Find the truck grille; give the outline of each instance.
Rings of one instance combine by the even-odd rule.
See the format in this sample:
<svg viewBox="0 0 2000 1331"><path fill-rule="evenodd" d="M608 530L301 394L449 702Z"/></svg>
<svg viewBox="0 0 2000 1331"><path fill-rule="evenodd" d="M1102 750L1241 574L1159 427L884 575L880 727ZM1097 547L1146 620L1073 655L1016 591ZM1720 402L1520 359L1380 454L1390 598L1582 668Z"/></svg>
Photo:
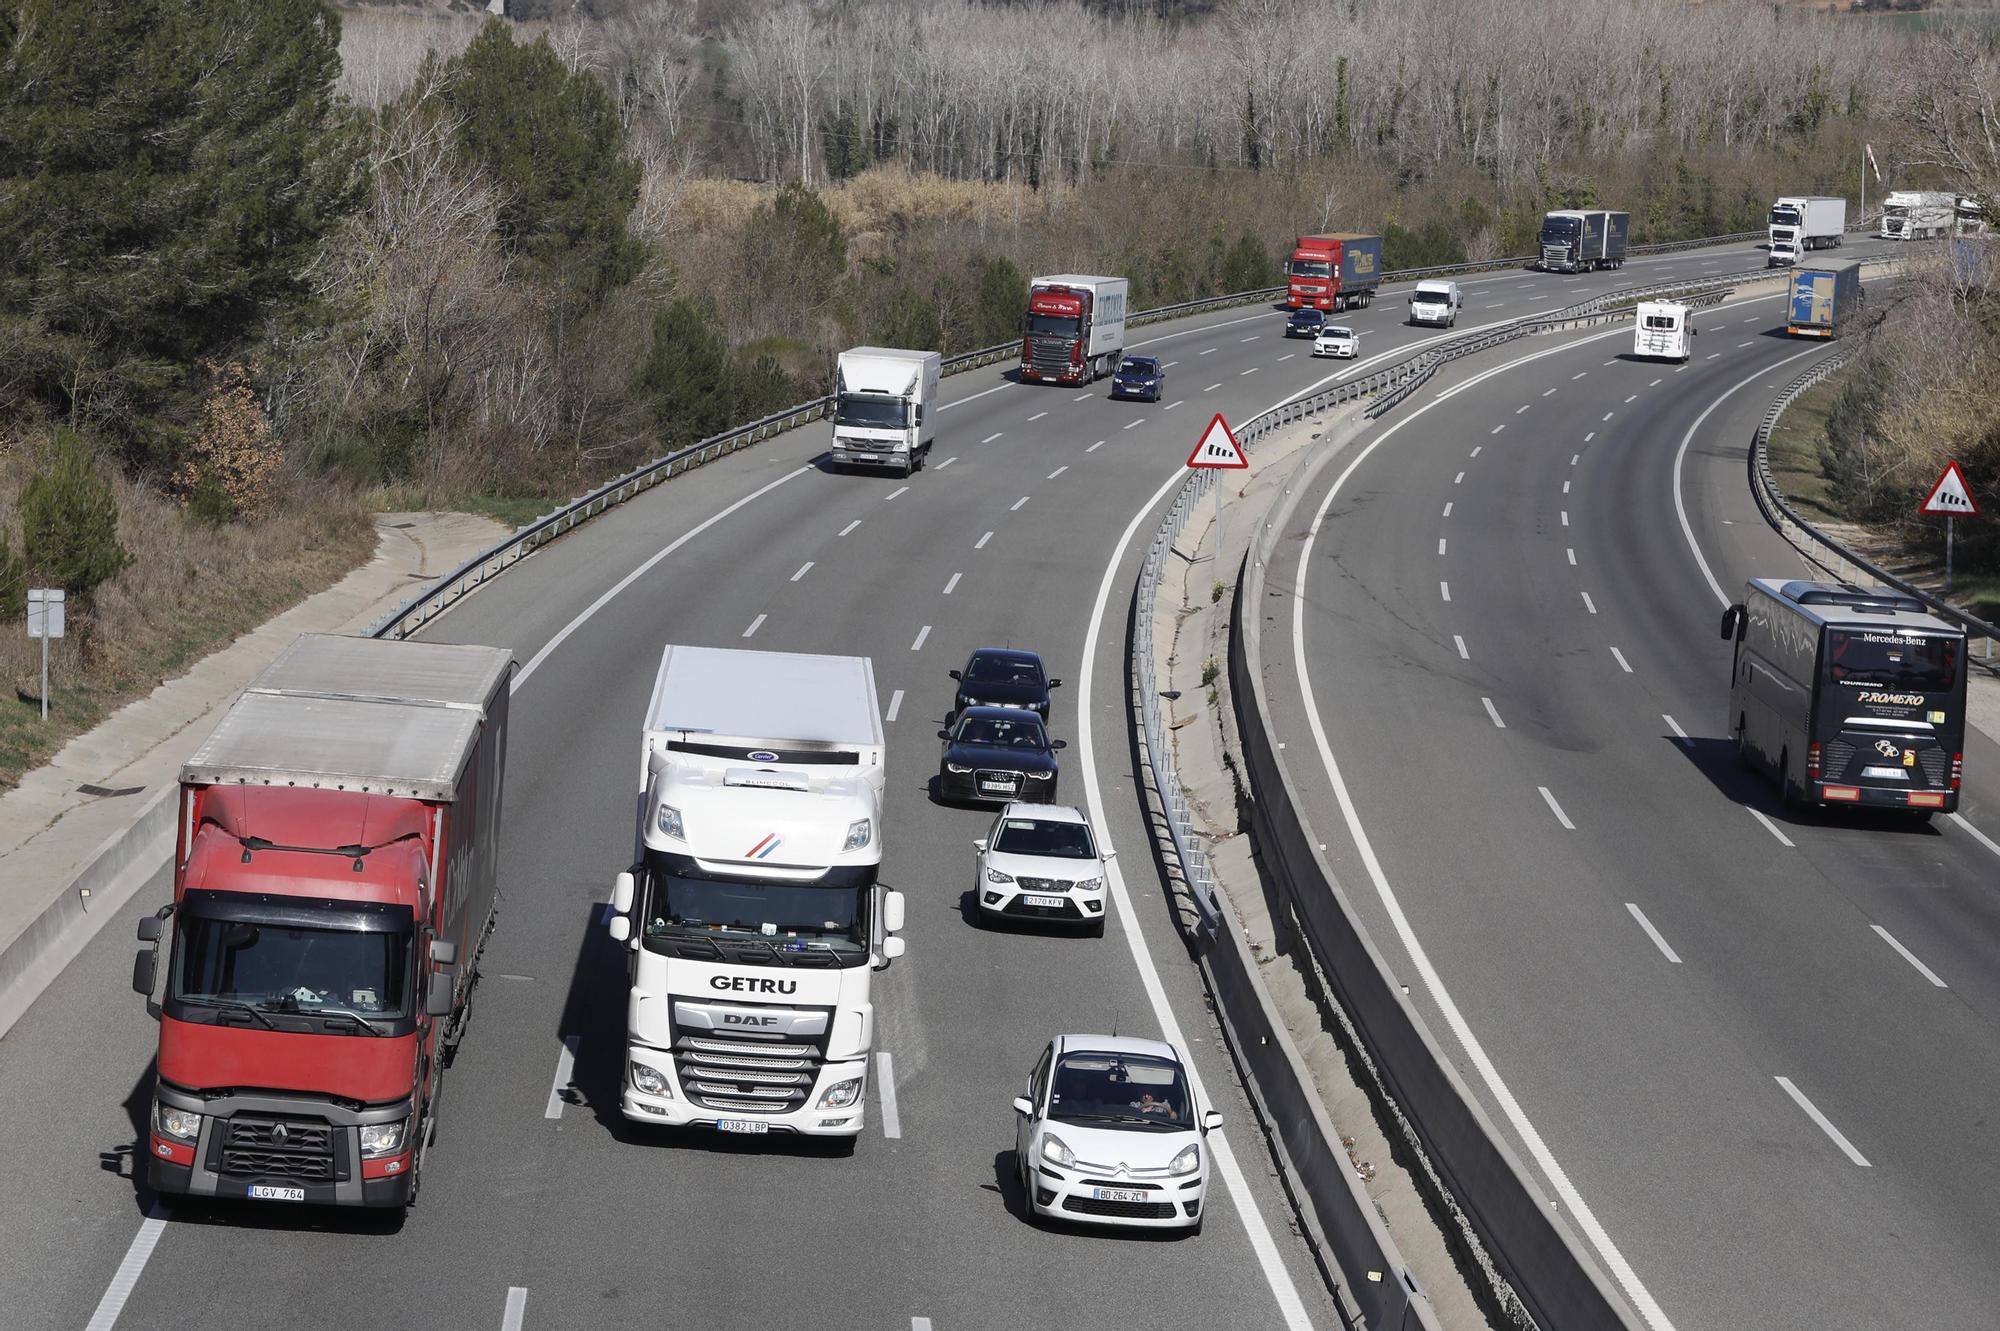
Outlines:
<svg viewBox="0 0 2000 1331"><path fill-rule="evenodd" d="M242 1116L225 1120L219 1172L224 1174L285 1177L309 1180L331 1180L334 1176L333 1128L324 1122L303 1119Z"/></svg>
<svg viewBox="0 0 2000 1331"><path fill-rule="evenodd" d="M1046 377L1059 377L1073 372L1075 368L1070 361L1071 344L1068 340L1045 339L1036 338L1030 341L1032 353L1030 365L1040 374Z"/></svg>
<svg viewBox="0 0 2000 1331"><path fill-rule="evenodd" d="M797 1039L780 1036L761 1037L747 1034L725 1038L677 1032L673 1049L679 1083L690 1100L711 1109L760 1113L782 1113L801 1108L809 1098L824 1060L822 1042L825 1037Z"/></svg>

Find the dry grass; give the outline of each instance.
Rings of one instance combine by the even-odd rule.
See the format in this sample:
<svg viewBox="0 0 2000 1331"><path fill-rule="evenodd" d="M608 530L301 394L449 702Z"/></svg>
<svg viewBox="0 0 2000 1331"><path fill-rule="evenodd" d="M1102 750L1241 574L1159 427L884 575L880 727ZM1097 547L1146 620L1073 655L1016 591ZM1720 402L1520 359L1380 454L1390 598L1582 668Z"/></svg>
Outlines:
<svg viewBox="0 0 2000 1331"><path fill-rule="evenodd" d="M120 539L134 559L126 570L101 589L94 613L70 615L67 637L51 646L51 715L46 725L39 718L40 648L16 627L0 636L0 788L11 789L23 773L46 761L68 740L248 630L333 583L371 556L376 542L370 515L358 502L328 493L282 500L262 521L213 527L190 518L175 504L141 485L118 477L115 483L120 515ZM27 449L10 445L0 452L0 526L18 543L13 507L32 466Z"/></svg>

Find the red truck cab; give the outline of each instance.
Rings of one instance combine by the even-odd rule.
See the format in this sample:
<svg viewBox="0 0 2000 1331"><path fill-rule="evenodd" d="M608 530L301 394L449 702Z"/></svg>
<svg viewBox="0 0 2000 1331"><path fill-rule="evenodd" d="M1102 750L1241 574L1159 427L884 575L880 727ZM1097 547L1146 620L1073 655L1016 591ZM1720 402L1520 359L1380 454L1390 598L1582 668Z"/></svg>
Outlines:
<svg viewBox="0 0 2000 1331"><path fill-rule="evenodd" d="M491 648L308 635L296 640L241 696L183 770L172 905L141 920L134 983L160 1024L158 1075L148 1137L149 1180L157 1193L399 1208L415 1198L444 1066L462 1029L479 950L492 919L511 654ZM172 931L163 986L157 944Z"/></svg>
<svg viewBox="0 0 2000 1331"><path fill-rule="evenodd" d="M1338 311L1370 304L1382 277L1383 237L1361 233L1329 233L1298 236L1287 264L1287 307Z"/></svg>

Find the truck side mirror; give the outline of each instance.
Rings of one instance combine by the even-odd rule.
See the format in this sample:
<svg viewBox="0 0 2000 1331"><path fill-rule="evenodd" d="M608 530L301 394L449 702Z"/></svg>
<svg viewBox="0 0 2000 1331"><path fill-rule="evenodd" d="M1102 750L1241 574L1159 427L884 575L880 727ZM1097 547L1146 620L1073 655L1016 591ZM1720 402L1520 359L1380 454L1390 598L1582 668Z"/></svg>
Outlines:
<svg viewBox="0 0 2000 1331"><path fill-rule="evenodd" d="M135 955L132 976L132 987L135 992L150 999L156 982L157 962L157 952L152 949L142 949Z"/></svg>
<svg viewBox="0 0 2000 1331"><path fill-rule="evenodd" d="M615 877L611 903L613 911L620 915L629 914L633 903L635 888L635 877L630 871L620 873Z"/></svg>
<svg viewBox="0 0 2000 1331"><path fill-rule="evenodd" d="M884 906L884 929L887 934L894 934L901 932L906 922L906 902L903 892L890 890L885 893Z"/></svg>
<svg viewBox="0 0 2000 1331"><path fill-rule="evenodd" d="M623 943L631 938L631 921L629 916L615 913L608 922L607 928L612 940Z"/></svg>
<svg viewBox="0 0 2000 1331"><path fill-rule="evenodd" d="M137 941L153 943L158 941L162 936L163 920L157 915L148 915L140 918L137 924Z"/></svg>
<svg viewBox="0 0 2000 1331"><path fill-rule="evenodd" d="M890 935L884 939L882 950L883 966L903 956L907 949L906 941L897 935Z"/></svg>
<svg viewBox="0 0 2000 1331"><path fill-rule="evenodd" d="M455 941L433 939L429 945L430 960L437 966L447 967L456 964L458 948Z"/></svg>
<svg viewBox="0 0 2000 1331"><path fill-rule="evenodd" d="M438 970L431 975L426 994L425 1005L426 1015L433 1018L449 1017L454 1010L455 1000L453 981L453 973L447 970Z"/></svg>
<svg viewBox="0 0 2000 1331"><path fill-rule="evenodd" d="M1736 631L1738 623L1743 611L1743 607L1739 605L1732 605L1725 610L1722 616L1720 626L1720 636L1722 640L1731 641L1736 637Z"/></svg>

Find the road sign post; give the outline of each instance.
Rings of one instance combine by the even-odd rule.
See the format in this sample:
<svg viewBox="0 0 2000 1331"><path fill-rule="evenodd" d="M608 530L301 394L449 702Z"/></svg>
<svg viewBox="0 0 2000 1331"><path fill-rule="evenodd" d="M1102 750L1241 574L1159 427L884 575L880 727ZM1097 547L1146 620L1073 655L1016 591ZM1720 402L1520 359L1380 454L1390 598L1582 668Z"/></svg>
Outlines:
<svg viewBox="0 0 2000 1331"><path fill-rule="evenodd" d="M1956 460L1950 460L1918 510L1925 515L1941 515L1946 517L1947 527L1944 592L1948 595L1952 589L1955 533L1955 516L1980 516L1980 510L1976 500L1972 497Z"/></svg>
<svg viewBox="0 0 2000 1331"><path fill-rule="evenodd" d="M1216 413L1186 463L1187 468L1217 470L1248 468L1247 457L1221 413ZM1220 563L1223 553L1222 481L1219 476L1213 478L1215 499L1215 559Z"/></svg>
<svg viewBox="0 0 2000 1331"><path fill-rule="evenodd" d="M49 686L48 677L49 641L65 636L65 592L61 589L35 588L28 591L27 613L29 637L41 640L41 669L40 712L42 721L47 721Z"/></svg>

